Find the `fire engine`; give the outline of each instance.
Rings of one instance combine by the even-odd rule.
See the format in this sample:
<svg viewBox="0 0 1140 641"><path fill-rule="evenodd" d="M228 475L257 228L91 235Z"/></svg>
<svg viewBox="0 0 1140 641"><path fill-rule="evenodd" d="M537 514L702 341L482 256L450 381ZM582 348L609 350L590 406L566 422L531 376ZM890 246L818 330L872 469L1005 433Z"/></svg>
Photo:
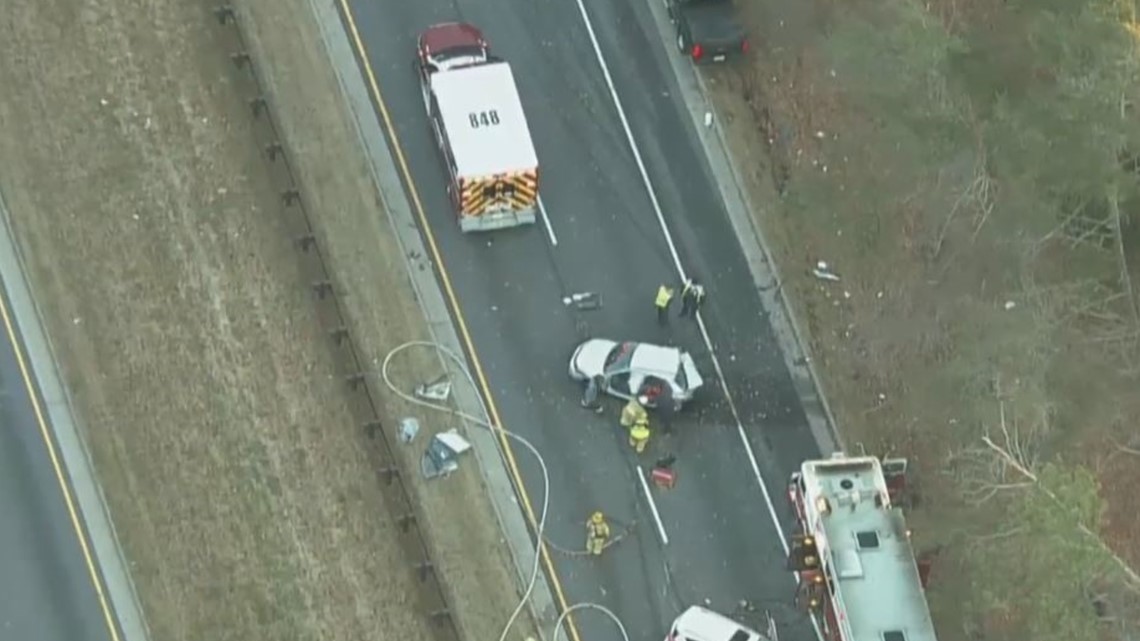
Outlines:
<svg viewBox="0 0 1140 641"><path fill-rule="evenodd" d="M851 457L839 452L829 459L808 461L791 478L787 492L801 530L790 543L789 568L798 575L797 602L816 614L826 641L937 641L924 592L930 565L916 559L901 506L906 490L906 460L865 456Z"/></svg>
<svg viewBox="0 0 1140 641"><path fill-rule="evenodd" d="M527 122L510 64L491 55L481 30L469 24L452 22L434 25L426 30L418 40L417 67L425 106L448 173L448 190L462 232L493 230L535 223L538 207L538 162Z"/></svg>

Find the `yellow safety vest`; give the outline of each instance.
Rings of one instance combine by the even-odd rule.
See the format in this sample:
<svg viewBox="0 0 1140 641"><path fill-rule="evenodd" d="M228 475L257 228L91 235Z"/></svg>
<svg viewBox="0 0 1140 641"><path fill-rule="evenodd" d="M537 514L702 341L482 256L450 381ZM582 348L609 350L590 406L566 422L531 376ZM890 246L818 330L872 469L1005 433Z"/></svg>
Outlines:
<svg viewBox="0 0 1140 641"><path fill-rule="evenodd" d="M647 415L646 411L636 399L631 399L623 409L621 415L621 422L623 426L630 426L645 419Z"/></svg>
<svg viewBox="0 0 1140 641"><path fill-rule="evenodd" d="M638 423L631 429L630 434L631 438L637 441L641 441L648 440L650 436L650 431L647 425L643 423Z"/></svg>
<svg viewBox="0 0 1140 641"><path fill-rule="evenodd" d="M670 289L663 285L658 288L655 305L660 308L667 307L673 296L673 290Z"/></svg>

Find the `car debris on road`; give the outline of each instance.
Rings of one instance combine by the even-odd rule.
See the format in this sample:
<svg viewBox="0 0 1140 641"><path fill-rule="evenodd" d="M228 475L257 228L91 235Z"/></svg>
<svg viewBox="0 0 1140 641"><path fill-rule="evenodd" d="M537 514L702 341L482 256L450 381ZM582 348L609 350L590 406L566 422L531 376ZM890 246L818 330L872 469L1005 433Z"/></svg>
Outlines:
<svg viewBox="0 0 1140 641"><path fill-rule="evenodd" d="M599 295L594 292L581 292L565 296L562 300L564 305L568 307L572 306L579 310L586 311L599 309L601 306L601 300Z"/></svg>
<svg viewBox="0 0 1140 641"><path fill-rule="evenodd" d="M458 470L458 459L460 455L471 449L471 444L454 429L436 434L429 444L421 460L421 471L425 479L432 479L440 477L445 477Z"/></svg>

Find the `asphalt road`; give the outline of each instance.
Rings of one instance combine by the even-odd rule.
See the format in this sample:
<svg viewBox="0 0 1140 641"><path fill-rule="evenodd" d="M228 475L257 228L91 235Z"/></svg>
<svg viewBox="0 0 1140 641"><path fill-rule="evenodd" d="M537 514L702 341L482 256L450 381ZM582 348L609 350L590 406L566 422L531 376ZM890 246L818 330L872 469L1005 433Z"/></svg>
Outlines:
<svg viewBox="0 0 1140 641"><path fill-rule="evenodd" d="M710 358L694 325L675 318L665 331L655 325L652 303L657 284L676 279L668 250L573 0L418 0L414 2L354 1L351 6L394 124L506 428L524 435L546 454L552 483L548 538L560 548L583 548L585 517L596 508L635 527L630 537L600 559L556 558L557 572L571 602L594 601L614 609L637 641L660 640L673 617L689 604L707 601L717 610L751 621L737 606L742 600L774 613L781 626L781 639L814 639L810 626L791 606L792 584L776 532L732 416L715 381ZM791 515L781 497L786 478L803 459L819 455L746 265L667 66L666 55L677 55L657 37L645 0L587 0L588 11L684 264L704 281L709 294L704 316L726 379L785 528L790 529ZM467 237L458 232L445 192L445 176L411 67L416 34L433 22L467 20L483 28L497 54L512 62L542 167L542 196L559 244L552 246L542 226ZM596 336L676 344L694 353L708 382L703 400L677 422L673 436L654 436L645 464L666 452L677 454L678 486L655 495L670 543L662 545L636 477L635 458L616 422L620 403L612 400L601 418L579 408L581 389L567 377L567 358L579 340ZM601 293L604 307L592 312L573 312L559 302L563 294L585 290ZM576 618L584 639L611 638L613 629L603 618L588 613ZM537 465L519 456L532 500L541 500Z"/></svg>
<svg viewBox="0 0 1140 641"><path fill-rule="evenodd" d="M110 635L56 476L28 395L28 389L18 367L13 346L6 332L0 331L0 415L0 639L48 641L110 641Z"/></svg>

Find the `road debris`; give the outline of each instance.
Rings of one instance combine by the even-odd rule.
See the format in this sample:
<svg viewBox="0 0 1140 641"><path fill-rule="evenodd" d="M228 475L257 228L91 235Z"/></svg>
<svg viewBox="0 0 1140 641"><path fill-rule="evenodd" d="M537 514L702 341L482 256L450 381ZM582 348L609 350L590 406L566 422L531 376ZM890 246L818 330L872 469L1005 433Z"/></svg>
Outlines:
<svg viewBox="0 0 1140 641"><path fill-rule="evenodd" d="M840 280L839 276L833 272L825 261L818 261L812 273L815 277L821 280L836 282Z"/></svg>
<svg viewBox="0 0 1140 641"><path fill-rule="evenodd" d="M471 445L466 439L459 435L455 428L435 435L429 444L421 460L421 470L425 479L431 479L449 475L458 469L458 460L459 456L470 449Z"/></svg>
<svg viewBox="0 0 1140 641"><path fill-rule="evenodd" d="M438 378L431 382L422 384L417 386L414 391L414 395L421 400L443 403L450 397L451 383L448 379L446 373Z"/></svg>
<svg viewBox="0 0 1140 641"><path fill-rule="evenodd" d="M420 427L418 419L411 417L406 417L400 420L399 427L398 436L401 442L407 444L412 442L418 434Z"/></svg>
<svg viewBox="0 0 1140 641"><path fill-rule="evenodd" d="M565 306L570 307L572 306L580 310L594 310L601 307L601 300L599 295L594 292L578 292L562 298L562 301Z"/></svg>

